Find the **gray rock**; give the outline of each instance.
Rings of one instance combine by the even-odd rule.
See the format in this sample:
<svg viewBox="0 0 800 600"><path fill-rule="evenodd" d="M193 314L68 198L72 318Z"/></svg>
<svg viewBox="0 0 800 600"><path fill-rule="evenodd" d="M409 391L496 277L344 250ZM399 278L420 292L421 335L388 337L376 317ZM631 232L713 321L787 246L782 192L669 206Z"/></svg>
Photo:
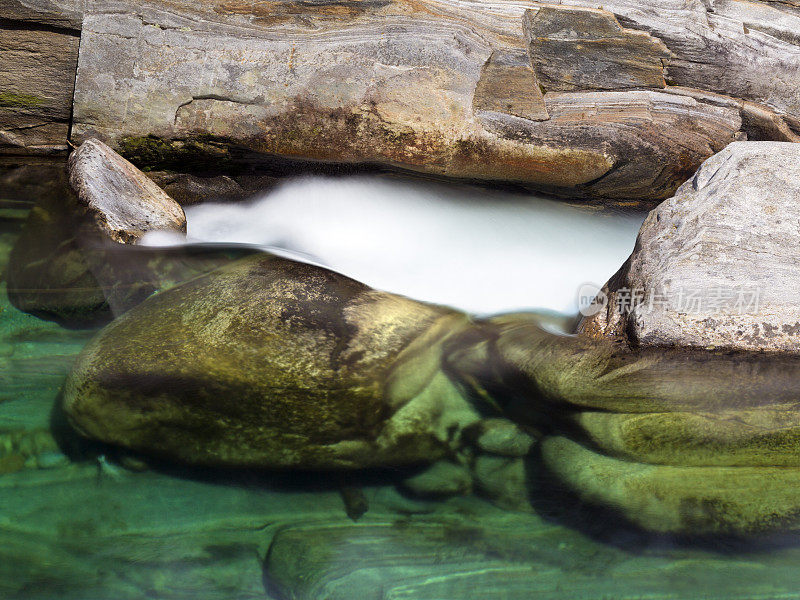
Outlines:
<svg viewBox="0 0 800 600"><path fill-rule="evenodd" d="M92 216L96 227L114 241L124 243L135 243L148 231L170 231L186 233L186 220L182 208L153 182L129 162L98 140L86 140L69 158L70 184L77 195L78 203Z"/></svg>
<svg viewBox="0 0 800 600"><path fill-rule="evenodd" d="M642 226L633 254L604 288L607 304L581 322L578 329L588 336L620 338L642 346L669 345L791 351L800 351L800 307L796 301L800 292L798 259L800 208L797 199L800 188L800 145L774 142L735 143L705 162L692 179L686 182L673 197L652 211Z"/></svg>
<svg viewBox="0 0 800 600"><path fill-rule="evenodd" d="M423 497L466 495L472 492L472 476L466 468L450 461L442 460L435 463L423 471L403 481L403 487L416 495Z"/></svg>

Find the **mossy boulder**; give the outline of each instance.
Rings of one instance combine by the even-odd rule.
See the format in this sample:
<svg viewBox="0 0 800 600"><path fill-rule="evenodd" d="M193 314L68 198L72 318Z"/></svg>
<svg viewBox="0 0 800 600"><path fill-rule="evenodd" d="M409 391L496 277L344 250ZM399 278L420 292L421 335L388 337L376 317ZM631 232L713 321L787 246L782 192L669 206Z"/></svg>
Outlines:
<svg viewBox="0 0 800 600"><path fill-rule="evenodd" d="M444 358L446 369L477 397L489 398L508 415L543 432L548 438L541 443L537 461L543 472L584 502L611 509L644 529L687 535L722 534L748 535L800 526L800 411L796 408L800 389L800 355L730 352L680 348L634 349L614 342L548 333L532 315L508 315L491 319L449 341Z"/></svg>
<svg viewBox="0 0 800 600"><path fill-rule="evenodd" d="M603 455L565 437L555 436L544 439L541 445L542 462L545 468L584 502L613 510L625 519L647 530L692 536L713 534L738 535L756 534L783 529L796 529L800 524L800 468L772 467L718 467L662 466L625 461Z"/></svg>
<svg viewBox="0 0 800 600"><path fill-rule="evenodd" d="M357 468L433 461L451 452L460 428L472 425L480 418L440 369L441 344L470 323L460 312L381 292L326 269L262 254L236 262L150 298L107 326L84 350L65 386L65 409L74 426L85 435L106 442L192 464L240 466L319 468Z"/></svg>

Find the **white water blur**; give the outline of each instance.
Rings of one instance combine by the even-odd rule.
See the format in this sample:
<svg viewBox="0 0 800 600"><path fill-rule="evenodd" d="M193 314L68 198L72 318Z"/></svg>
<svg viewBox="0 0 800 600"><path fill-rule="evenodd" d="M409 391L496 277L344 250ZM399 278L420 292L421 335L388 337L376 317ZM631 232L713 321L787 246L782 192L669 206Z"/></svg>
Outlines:
<svg viewBox="0 0 800 600"><path fill-rule="evenodd" d="M577 313L577 289L585 282L603 284L629 256L644 215L569 206L534 195L459 186L406 182L377 177L324 178L308 177L287 182L259 199L243 203L209 203L187 208L188 242L241 243L288 250L284 255L321 264L374 287L426 301L449 305L482 315L524 309L546 309L568 314ZM148 236L143 243L159 245L170 241L163 236Z"/></svg>

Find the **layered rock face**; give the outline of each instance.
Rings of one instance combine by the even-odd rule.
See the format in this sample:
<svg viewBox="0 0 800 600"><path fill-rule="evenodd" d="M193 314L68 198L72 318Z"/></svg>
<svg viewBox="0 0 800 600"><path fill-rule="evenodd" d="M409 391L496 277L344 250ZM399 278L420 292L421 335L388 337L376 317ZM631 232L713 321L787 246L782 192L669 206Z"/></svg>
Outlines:
<svg viewBox="0 0 800 600"><path fill-rule="evenodd" d="M732 1L713 6L697 2L605 3L602 9L581 0L550 4L501 1L465 5L436 2L342 3L333 7L296 3L163 1L133 6L124 2L80 3L13 2L8 15L26 27L38 18L41 27L72 27L81 22L81 45L73 109L73 135L80 140L96 135L141 164L170 168L201 158L223 168L246 160L271 161L274 157L399 168L452 177L512 181L559 193L607 198L651 200L665 199L709 156L735 139L798 140L798 37L800 10L790 4Z"/></svg>
<svg viewBox="0 0 800 600"><path fill-rule="evenodd" d="M705 162L695 175L678 190L677 194L654 209L642 225L633 254L602 291L605 304L579 324L579 331L588 336L615 338L640 346L666 345L798 352L800 348L800 312L797 302L799 273L796 252L800 240L796 224L800 218L797 200L800 189L800 145L769 142L735 143Z"/></svg>

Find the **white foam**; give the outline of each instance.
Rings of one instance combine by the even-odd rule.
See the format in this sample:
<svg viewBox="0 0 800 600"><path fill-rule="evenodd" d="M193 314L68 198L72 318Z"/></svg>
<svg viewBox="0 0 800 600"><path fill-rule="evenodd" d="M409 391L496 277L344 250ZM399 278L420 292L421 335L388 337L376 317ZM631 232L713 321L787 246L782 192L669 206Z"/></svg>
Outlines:
<svg viewBox="0 0 800 600"><path fill-rule="evenodd" d="M292 180L257 200L246 203L204 204L187 208L188 241L239 243L284 248L301 260L317 262L377 288L482 314L525 309L548 309L569 314L577 311L576 291L584 282L604 283L631 253L643 215L581 209L528 194L518 194L467 187L404 182L375 177L324 178L311 177ZM173 244L178 240L147 236L144 243Z"/></svg>

